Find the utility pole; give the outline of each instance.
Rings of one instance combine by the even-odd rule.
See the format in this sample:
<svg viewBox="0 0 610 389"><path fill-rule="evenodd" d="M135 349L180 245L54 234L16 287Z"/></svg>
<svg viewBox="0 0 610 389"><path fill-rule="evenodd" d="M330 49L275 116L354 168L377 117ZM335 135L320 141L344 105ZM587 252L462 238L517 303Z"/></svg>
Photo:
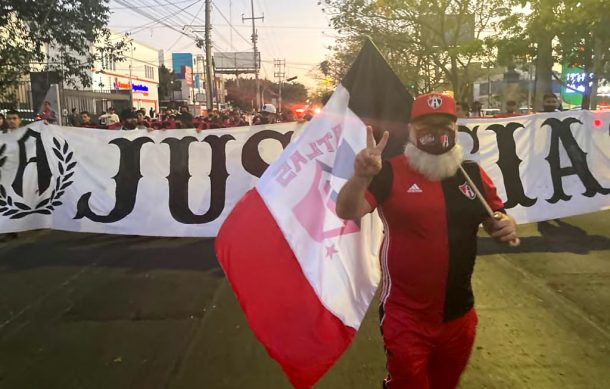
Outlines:
<svg viewBox="0 0 610 389"><path fill-rule="evenodd" d="M254 9L253 0L251 0L251 18L245 18L242 13L242 23L246 20L252 20L252 32L253 54L255 72L256 92L256 110L258 111L261 107L261 103L259 73L258 75L259 70L257 42L257 35L255 21L258 20L264 20L264 15L261 17L254 17Z"/></svg>
<svg viewBox="0 0 610 389"><path fill-rule="evenodd" d="M204 64L203 65L205 78L206 104L206 108L209 110L213 109L212 89L213 65L211 51L211 41L210 37L212 28L210 18L211 13L210 8L211 0L206 0L205 4L206 6L205 25L185 25L183 29L189 28L194 34L204 32L204 39L201 39L199 35L196 35L197 39L196 43L198 48L203 48L205 52ZM203 30L198 29L196 28L203 28ZM194 74L198 73L192 72Z"/></svg>
<svg viewBox="0 0 610 389"><path fill-rule="evenodd" d="M205 0L205 30L204 28L205 36L206 65L205 69L206 77L206 106L208 111L213 110L213 82L212 77L214 76L212 67L213 65L212 59L211 34L211 0Z"/></svg>
<svg viewBox="0 0 610 389"><path fill-rule="evenodd" d="M285 70L286 62L284 58L284 60L278 59L274 59L274 75L279 85L278 111L280 114L282 110L282 85L285 75Z"/></svg>
<svg viewBox="0 0 610 389"><path fill-rule="evenodd" d="M133 95L133 85L132 78L133 58L133 50L134 52L133 44L133 40L129 40L130 49L130 53L129 74L129 83L130 103L130 109L134 106Z"/></svg>
<svg viewBox="0 0 610 389"><path fill-rule="evenodd" d="M233 39L233 31L232 12L232 2L233 1L229 0L229 16L230 44L231 51L234 52Z"/></svg>

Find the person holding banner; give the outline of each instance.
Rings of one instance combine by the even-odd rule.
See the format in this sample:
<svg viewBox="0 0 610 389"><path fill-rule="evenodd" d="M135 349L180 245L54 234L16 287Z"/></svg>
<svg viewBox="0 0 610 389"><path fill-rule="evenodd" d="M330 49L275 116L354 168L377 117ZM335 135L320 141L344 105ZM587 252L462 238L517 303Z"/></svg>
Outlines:
<svg viewBox="0 0 610 389"><path fill-rule="evenodd" d="M517 239L516 224L513 218L507 215L492 181L478 164L463 160L463 151L456 141L457 133L455 100L449 96L433 93L417 97L412 106L409 138L404 153L387 161L382 161L382 154L389 137L386 131L378 144L374 141L372 128L368 128L367 147L356 155L353 175L341 190L337 200L336 214L343 219L357 219L377 208L384 224L385 234L380 256L383 283L380 308L381 329L387 356L388 375L384 382L384 388L444 389L456 387L469 358L474 339L477 322L471 280L477 249L477 234L480 223L496 241L508 243ZM483 203L494 212L491 218Z"/></svg>
<svg viewBox="0 0 610 389"><path fill-rule="evenodd" d="M21 127L22 123L21 115L19 111L15 110L8 110L6 113L6 128L1 131L4 133L6 133L10 131L15 130Z"/></svg>
<svg viewBox="0 0 610 389"><path fill-rule="evenodd" d="M109 129L130 130L134 130L138 129L138 117L136 111L128 109L124 109L121 113L120 119L120 123L121 124L117 123L113 126L109 127Z"/></svg>
<svg viewBox="0 0 610 389"><path fill-rule="evenodd" d="M107 110L107 113L102 114L98 119L100 124L108 127L109 128L113 125L114 125L120 122L120 118L119 117L115 112L114 108L110 106Z"/></svg>
<svg viewBox="0 0 610 389"><path fill-rule="evenodd" d="M21 127L22 123L20 112L16 110L10 110L6 111L6 125L4 128L0 127L0 134L7 133L11 131L16 130ZM18 234L14 232L11 232L6 234L0 234L0 242L3 242L19 238L18 237Z"/></svg>
<svg viewBox="0 0 610 389"><path fill-rule="evenodd" d="M556 112L561 111L559 108L559 102L556 95L551 92L549 92L544 94L543 99L543 111L541 112Z"/></svg>
<svg viewBox="0 0 610 389"><path fill-rule="evenodd" d="M4 132L8 127L8 124L6 123L6 119L4 115L0 113L0 132Z"/></svg>
<svg viewBox="0 0 610 389"><path fill-rule="evenodd" d="M53 109L51 102L47 100L45 100L42 107L41 111L38 116L39 116L39 118L47 123L56 124L57 122L57 115L55 111Z"/></svg>
<svg viewBox="0 0 610 389"><path fill-rule="evenodd" d="M91 116L89 112L87 111L83 111L81 112L80 113L80 122L79 127L86 128L96 128L97 126L91 122Z"/></svg>

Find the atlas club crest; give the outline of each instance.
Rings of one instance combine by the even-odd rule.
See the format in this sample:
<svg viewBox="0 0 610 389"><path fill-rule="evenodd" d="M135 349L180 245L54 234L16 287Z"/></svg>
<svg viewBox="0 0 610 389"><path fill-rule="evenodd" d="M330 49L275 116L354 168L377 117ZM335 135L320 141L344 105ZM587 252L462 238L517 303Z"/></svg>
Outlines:
<svg viewBox="0 0 610 389"><path fill-rule="evenodd" d="M438 95L433 95L428 98L427 103L430 108L435 109L435 110L440 108L442 106L443 102L442 97Z"/></svg>
<svg viewBox="0 0 610 389"><path fill-rule="evenodd" d="M351 163L343 164L337 161L334 166L329 166L317 160L315 175L304 197L293 209L293 213L296 219L307 232L311 239L317 242L321 242L325 240L360 232L360 221L343 220L336 216L336 201L339 193L331 187L331 176L347 179L351 176L353 167ZM356 154L347 142L342 142L337 151L337 160L342 159L352 162ZM320 209L335 216L320 217ZM336 223L325 224L332 218Z"/></svg>
<svg viewBox="0 0 610 389"><path fill-rule="evenodd" d="M467 182L464 182L464 184L460 185L459 186L460 191L469 199L471 200L475 199L476 195L476 194L472 189Z"/></svg>

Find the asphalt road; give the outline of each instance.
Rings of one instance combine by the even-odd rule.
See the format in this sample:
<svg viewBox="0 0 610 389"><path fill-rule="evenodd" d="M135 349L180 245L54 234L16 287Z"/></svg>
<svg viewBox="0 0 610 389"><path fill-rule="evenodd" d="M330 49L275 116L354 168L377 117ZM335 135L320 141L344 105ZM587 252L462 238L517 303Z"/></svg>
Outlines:
<svg viewBox="0 0 610 389"><path fill-rule="evenodd" d="M18 239L0 244L0 388L57 388L144 389L205 388L290 388L286 378L253 336L213 254L213 240L184 238L174 239L69 233L56 231L23 232ZM462 381L461 388L567 388L610 389L610 210L562 220L521 227L522 245L517 250L497 245L488 238L481 237L474 283L479 321L478 336L470 363ZM374 305L350 349L315 388L378 388L385 373L383 352Z"/></svg>

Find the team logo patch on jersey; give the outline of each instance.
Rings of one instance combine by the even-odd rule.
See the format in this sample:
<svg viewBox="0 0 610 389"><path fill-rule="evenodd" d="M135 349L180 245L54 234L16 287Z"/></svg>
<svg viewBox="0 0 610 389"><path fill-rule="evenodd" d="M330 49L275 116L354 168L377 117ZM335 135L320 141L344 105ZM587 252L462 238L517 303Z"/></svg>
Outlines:
<svg viewBox="0 0 610 389"><path fill-rule="evenodd" d="M423 191L418 185L414 183L408 190L407 192L410 193L422 193Z"/></svg>
<svg viewBox="0 0 610 389"><path fill-rule="evenodd" d="M460 191L469 199L471 200L475 199L476 195L474 191L472 189L468 184L466 181L464 184L460 185L459 186Z"/></svg>
<svg viewBox="0 0 610 389"><path fill-rule="evenodd" d="M442 105L443 101L441 96L437 95L433 95L428 98L427 103L430 108L435 109L435 110L440 108Z"/></svg>

